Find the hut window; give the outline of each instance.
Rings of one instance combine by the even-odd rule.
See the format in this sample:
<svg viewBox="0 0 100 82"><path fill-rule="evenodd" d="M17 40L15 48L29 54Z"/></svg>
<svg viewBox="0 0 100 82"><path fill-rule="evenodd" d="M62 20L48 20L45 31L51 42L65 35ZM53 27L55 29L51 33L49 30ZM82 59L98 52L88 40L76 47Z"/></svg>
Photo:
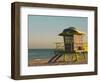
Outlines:
<svg viewBox="0 0 100 82"><path fill-rule="evenodd" d="M78 44L83 43L83 36L81 35L74 35L74 43L80 43Z"/></svg>

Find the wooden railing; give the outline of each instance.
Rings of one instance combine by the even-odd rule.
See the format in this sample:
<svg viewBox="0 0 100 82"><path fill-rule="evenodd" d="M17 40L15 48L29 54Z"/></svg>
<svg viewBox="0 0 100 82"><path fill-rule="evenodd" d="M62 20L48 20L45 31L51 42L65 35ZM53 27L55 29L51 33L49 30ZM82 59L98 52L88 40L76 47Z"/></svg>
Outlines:
<svg viewBox="0 0 100 82"><path fill-rule="evenodd" d="M58 42L54 43L56 44L55 50L65 50L64 46L64 42Z"/></svg>
<svg viewBox="0 0 100 82"><path fill-rule="evenodd" d="M56 45L55 50L65 50L64 42L57 42L55 43ZM77 45L78 45L82 44L83 46L82 47L83 49L81 50L86 51L88 51L88 47L87 43L73 43ZM79 51L79 49L76 49L76 51Z"/></svg>

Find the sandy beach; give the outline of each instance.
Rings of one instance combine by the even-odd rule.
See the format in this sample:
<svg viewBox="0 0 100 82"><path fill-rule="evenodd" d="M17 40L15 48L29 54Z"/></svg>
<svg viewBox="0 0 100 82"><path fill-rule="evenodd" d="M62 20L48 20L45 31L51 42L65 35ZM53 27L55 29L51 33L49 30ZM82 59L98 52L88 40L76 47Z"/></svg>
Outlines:
<svg viewBox="0 0 100 82"><path fill-rule="evenodd" d="M82 56L78 56L77 58L77 62L74 57L73 61L71 56L68 56L66 57L67 61L64 61L64 57L63 56L57 60L57 61L53 63L49 63L47 62L51 59L35 59L28 61L28 66L42 66L55 65L70 65L83 64L87 64L87 56L85 56L85 58Z"/></svg>

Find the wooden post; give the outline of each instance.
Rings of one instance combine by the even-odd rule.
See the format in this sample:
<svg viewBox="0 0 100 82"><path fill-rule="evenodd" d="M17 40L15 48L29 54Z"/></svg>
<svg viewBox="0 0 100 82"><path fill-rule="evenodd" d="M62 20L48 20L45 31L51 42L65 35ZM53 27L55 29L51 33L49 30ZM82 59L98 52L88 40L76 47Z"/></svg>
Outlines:
<svg viewBox="0 0 100 82"><path fill-rule="evenodd" d="M67 62L67 57L65 52L64 57L64 61Z"/></svg>

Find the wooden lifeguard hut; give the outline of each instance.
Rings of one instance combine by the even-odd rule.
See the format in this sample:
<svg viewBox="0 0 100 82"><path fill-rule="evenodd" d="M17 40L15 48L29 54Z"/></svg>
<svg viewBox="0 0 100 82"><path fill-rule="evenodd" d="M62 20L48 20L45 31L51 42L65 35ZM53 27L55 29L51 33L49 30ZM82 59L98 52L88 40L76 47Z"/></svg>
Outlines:
<svg viewBox="0 0 100 82"><path fill-rule="evenodd" d="M63 36L64 39L65 51L68 53L72 52L71 53L76 51L83 50L84 50L84 46L83 48L84 42L84 35L85 33L80 31L73 27L69 27L69 28L63 30L63 32L58 35Z"/></svg>
<svg viewBox="0 0 100 82"><path fill-rule="evenodd" d="M61 43L56 43L56 50L54 52L56 53L55 56L50 59L49 62L53 62L52 61L54 62L59 59L62 55L73 53L74 54L78 53L82 53L87 52L87 49L84 41L84 37L85 33L78 30L74 27L70 27L68 28L63 30L63 32L59 34L59 36L63 36L64 42L64 47L63 45L64 49L59 49L59 46L58 48L57 44L60 46L60 44ZM66 60L65 57L64 59Z"/></svg>

